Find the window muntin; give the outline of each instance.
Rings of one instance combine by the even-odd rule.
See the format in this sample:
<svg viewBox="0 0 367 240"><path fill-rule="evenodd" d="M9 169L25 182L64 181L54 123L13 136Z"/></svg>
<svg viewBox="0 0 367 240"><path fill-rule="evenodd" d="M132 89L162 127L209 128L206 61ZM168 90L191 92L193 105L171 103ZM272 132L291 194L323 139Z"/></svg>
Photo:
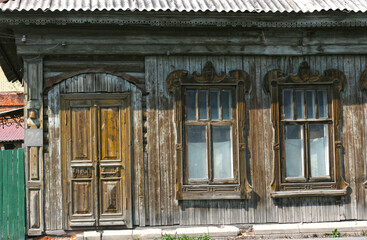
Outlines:
<svg viewBox="0 0 367 240"><path fill-rule="evenodd" d="M310 86L306 87L290 86L284 86L281 90L281 107L280 124L283 141L282 152L282 183L303 182L331 181L331 173L332 162L330 151L330 143L329 141L332 127L332 123L330 107L331 101L331 91L329 87L325 86Z"/></svg>
<svg viewBox="0 0 367 240"><path fill-rule="evenodd" d="M235 148L234 140L235 112L234 100L235 94L234 88L228 87L210 87L190 88L188 87L183 89L185 98L184 115L184 129L186 141L185 162L185 184L195 184L200 183L204 184L229 183L236 183L234 172L238 161L234 158Z"/></svg>

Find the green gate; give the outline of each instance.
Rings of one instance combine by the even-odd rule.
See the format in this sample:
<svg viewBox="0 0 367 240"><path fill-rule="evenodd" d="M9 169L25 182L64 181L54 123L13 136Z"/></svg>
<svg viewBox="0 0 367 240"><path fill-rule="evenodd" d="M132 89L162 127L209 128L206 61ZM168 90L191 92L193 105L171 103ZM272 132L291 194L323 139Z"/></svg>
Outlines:
<svg viewBox="0 0 367 240"><path fill-rule="evenodd" d="M25 195L24 172L24 149L16 149L14 150L6 150L0 151L0 240L16 240L25 238Z"/></svg>

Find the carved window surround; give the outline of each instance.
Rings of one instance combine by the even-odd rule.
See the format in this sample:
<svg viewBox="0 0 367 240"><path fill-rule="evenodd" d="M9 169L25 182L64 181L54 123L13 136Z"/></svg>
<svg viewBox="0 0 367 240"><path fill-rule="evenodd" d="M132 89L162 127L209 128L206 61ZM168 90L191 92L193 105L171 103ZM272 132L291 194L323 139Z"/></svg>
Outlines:
<svg viewBox="0 0 367 240"><path fill-rule="evenodd" d="M177 143L176 147L177 161L176 173L177 181L176 187L178 200L213 199L240 199L249 198L252 188L248 182L246 174L245 143L245 139L244 132L246 115L245 102L245 94L248 93L251 87L251 83L249 74L241 70L231 70L228 75L222 71L218 77L211 62L207 62L203 70L202 75L198 75L195 71L190 77L187 70L177 70L170 73L166 80L167 88L170 93L174 95L174 116L177 132ZM227 183L215 184L211 183L205 184L189 184L185 181L184 172L185 154L184 127L184 89L187 87L201 87L210 87L212 86L217 88L224 87L233 87L235 90L235 97L236 101L235 105L236 122L235 139L232 140L234 146L236 145L234 157L238 156L233 162L238 164L234 166L234 183Z"/></svg>
<svg viewBox="0 0 367 240"><path fill-rule="evenodd" d="M300 67L297 75L286 74L281 70L274 70L270 71L265 75L263 85L264 91L270 95L271 101L271 112L272 124L274 129L273 146L274 155L272 168L273 172L271 187L271 197L275 198L309 196L339 196L347 194L348 183L343 179L342 170L342 164L341 160L342 148L340 132L341 122L341 113L340 92L344 90L346 83L346 78L343 72L336 69L329 69L324 72L323 76L318 70L316 74L312 73L307 63L303 62ZM332 97L327 107L331 110L331 117L332 121L331 126L332 131L328 133L330 150L329 161L332 167L329 173L330 179L326 181L290 183L285 184L284 179L285 170L282 173L282 153L283 145L281 126L281 101L280 99L282 87L293 88L302 88L306 89L310 87L316 88L321 86L329 88Z"/></svg>
<svg viewBox="0 0 367 240"><path fill-rule="evenodd" d="M360 79L359 86L361 90L367 92L367 70L366 70L361 74ZM363 183L363 185L365 189L365 193L367 194L367 178Z"/></svg>

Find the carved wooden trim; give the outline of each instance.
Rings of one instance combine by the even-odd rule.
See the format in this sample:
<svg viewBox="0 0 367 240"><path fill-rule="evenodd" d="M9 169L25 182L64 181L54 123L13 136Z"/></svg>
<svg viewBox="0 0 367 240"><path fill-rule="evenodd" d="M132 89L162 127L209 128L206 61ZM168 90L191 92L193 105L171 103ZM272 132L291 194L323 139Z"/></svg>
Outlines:
<svg viewBox="0 0 367 240"><path fill-rule="evenodd" d="M43 161L44 154L42 145L36 144L28 139L25 139L27 145L25 149L25 167L26 189L26 231L28 235L33 236L42 235L44 231L44 202ZM42 132L43 127L43 94L42 90L43 80L43 58L32 56L34 57L25 58L24 63L25 101L24 114L25 132L31 129ZM41 142L44 139L36 139ZM26 138L30 135L25 135ZM41 133L41 138L43 137Z"/></svg>
<svg viewBox="0 0 367 240"><path fill-rule="evenodd" d="M45 81L44 90L46 90L59 83L67 79L81 74L94 73L105 73L120 77L136 86L141 90L143 95L147 93L145 89L144 84L139 83L138 79L128 74L123 72L119 72L118 69L98 68L89 68L87 69L79 70L77 71L65 72L55 76L47 78L45 78Z"/></svg>
<svg viewBox="0 0 367 240"><path fill-rule="evenodd" d="M177 153L176 180L177 199L181 200L188 199L234 199L249 198L252 191L252 187L248 182L246 177L245 150L244 132L246 115L245 100L245 94L249 92L251 88L251 82L249 74L242 70L231 70L228 75L222 71L220 75L217 75L212 63L208 61L205 65L201 74L193 72L190 77L187 70L175 70L168 75L166 81L167 90L174 96L174 119L176 126L177 132L176 155ZM224 185L211 185L203 188L203 186L187 185L184 186L183 161L184 150L183 147L183 117L182 86L195 86L199 85L212 86L219 86L222 84L230 84L236 87L237 97L236 108L238 117L237 120L237 135L238 157L239 164L238 177L239 184L235 187L225 191L223 189ZM197 188L201 186L200 191Z"/></svg>
<svg viewBox="0 0 367 240"><path fill-rule="evenodd" d="M293 197L306 197L319 196L317 197L324 196L342 196L347 194L347 189L335 189L321 190L317 189L319 190L306 190L286 191L278 191L272 192L270 193L272 198L276 198Z"/></svg>
<svg viewBox="0 0 367 240"><path fill-rule="evenodd" d="M312 72L307 62L302 62L296 75L283 73L283 71L278 69L272 70L267 73L264 78L263 85L264 91L270 95L271 101L271 117L274 130L273 146L274 156L272 165L273 167L273 173L271 185L272 197L310 196L316 195L320 196L329 195L324 192L329 190L327 190L317 193L296 194L298 191L294 191L290 194L276 193L282 189L280 189L281 181L281 173L280 169L281 163L281 146L280 120L279 85L285 86L287 85L294 86L306 86L311 84L315 85L319 84L332 86L333 97L332 101L332 105L334 135L334 140L335 164L336 174L335 179L336 183L335 188L338 189L347 189L348 185L344 179L342 171L341 153L342 149L341 142L340 129L341 115L340 92L344 90L346 83L346 77L342 71L335 69L331 69L325 70L323 75L318 71L315 73ZM333 191L330 195L346 195L346 191L340 191L336 193L334 189L329 189ZM315 190L306 190L309 191L317 191Z"/></svg>
<svg viewBox="0 0 367 240"><path fill-rule="evenodd" d="M362 91L367 91L367 70L366 70L361 74L360 79L359 86Z"/></svg>

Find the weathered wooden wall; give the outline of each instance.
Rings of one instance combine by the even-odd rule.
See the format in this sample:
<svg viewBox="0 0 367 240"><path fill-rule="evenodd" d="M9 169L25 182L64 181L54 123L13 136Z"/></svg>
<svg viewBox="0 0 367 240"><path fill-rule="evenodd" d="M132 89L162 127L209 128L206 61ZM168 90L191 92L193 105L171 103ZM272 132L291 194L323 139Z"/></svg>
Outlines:
<svg viewBox="0 0 367 240"><path fill-rule="evenodd" d="M185 48L178 48L181 54L219 54L228 56L138 56L132 57L124 54L136 53L146 41L141 35L130 38L129 32L125 33L124 44L118 36L105 42L101 38L90 40L95 32L91 31L88 36L81 37L77 31L73 31L68 38L76 37L75 41L69 43L74 48L65 47L65 57L57 44L66 37L60 33L46 43L41 40L18 47L23 54L36 53L41 47L46 55L43 61L44 79L66 72L90 68L113 68L137 78L147 91L146 97L133 84L109 75L98 74L104 78L95 79L89 75L81 75L62 82L44 93L44 128L46 140L44 148L45 176L45 231L63 229L61 179L59 96L64 93L131 91L134 123L133 190L133 225L148 226L181 224L186 225L247 223L264 223L277 222L282 223L335 221L356 219L367 220L367 200L363 183L366 179L367 143L367 94L360 91L358 84L359 76L367 67L367 55L338 55L310 56L306 54L322 52L311 50L317 48L327 36L323 34L313 35L305 35L297 31L292 41L286 43L280 32L272 33L272 38L277 42L271 42L268 38L261 40L261 31L246 35L232 36L224 32L222 37L212 42L204 33L195 40L195 46L186 42ZM200 72L207 60L212 61L217 72L239 69L249 72L252 82L252 90L246 97L246 105L247 117L246 122L247 160L250 167L249 178L254 190L251 200L221 200L179 201L175 200L176 166L175 135L176 127L173 120L173 97L168 94L165 84L166 77L171 71L181 69ZM347 88L342 94L343 118L342 134L344 170L346 179L350 184L350 195L341 198L329 197L289 198L275 201L269 195L273 154L272 147L273 131L270 116L270 98L262 89L262 79L268 71L277 68L290 73L296 73L301 61L307 61L313 71L318 70L323 71L329 68L336 68L344 72L347 78ZM180 40L177 36L166 36L163 40L156 36L162 43L156 48L152 47L139 53L142 55L150 53L161 54L175 47ZM287 53L305 56L276 56L291 45ZM351 39L338 37L335 44L345 44ZM311 52L299 45L299 39L310 45ZM263 48L275 56L260 56ZM88 46L80 46L82 39L90 41ZM111 49L111 45L117 47L113 53L122 55L107 54ZM254 46L240 50L249 41ZM232 46L222 47L230 38ZM200 45L204 40L209 41L207 45ZM284 41L283 48L277 48L280 43ZM241 56L229 56L233 53L241 54ZM57 50L53 56L52 46ZM132 46L131 52L125 50ZM261 47L256 46L262 40ZM75 55L70 55L73 48Z"/></svg>
<svg viewBox="0 0 367 240"><path fill-rule="evenodd" d="M367 66L367 56L306 56L300 57L278 56L274 57L258 56L195 57L171 56L169 57L147 57L145 62L146 70L146 88L149 93L147 97L148 147L149 201L149 219L151 225L164 225L179 224L183 225L280 222L278 223L335 221L357 219L367 219L367 200L363 183L366 178L367 149L365 148L367 141L367 98L366 93L362 93L358 87L359 76ZM227 72L234 69L241 69L251 74L252 84L252 90L246 98L246 104L248 116L247 127L248 154L247 159L251 167L251 180L254 190L251 200L239 201L224 200L218 201L183 201L178 203L174 198L175 190L175 153L174 149L175 129L173 118L173 98L169 95L165 86L165 79L171 71L181 69L188 70L190 74L194 71L201 72L204 65L207 60L212 61L218 73L222 70ZM308 61L312 70L323 71L330 68L336 68L344 72L347 78L347 88L342 94L343 117L342 138L344 149L343 157L345 177L351 188L349 196L340 198L328 197L286 198L276 202L270 198L270 191L272 160L272 136L273 132L270 115L270 98L262 89L262 80L265 74L270 70L277 68L290 73L297 73L301 61Z"/></svg>

